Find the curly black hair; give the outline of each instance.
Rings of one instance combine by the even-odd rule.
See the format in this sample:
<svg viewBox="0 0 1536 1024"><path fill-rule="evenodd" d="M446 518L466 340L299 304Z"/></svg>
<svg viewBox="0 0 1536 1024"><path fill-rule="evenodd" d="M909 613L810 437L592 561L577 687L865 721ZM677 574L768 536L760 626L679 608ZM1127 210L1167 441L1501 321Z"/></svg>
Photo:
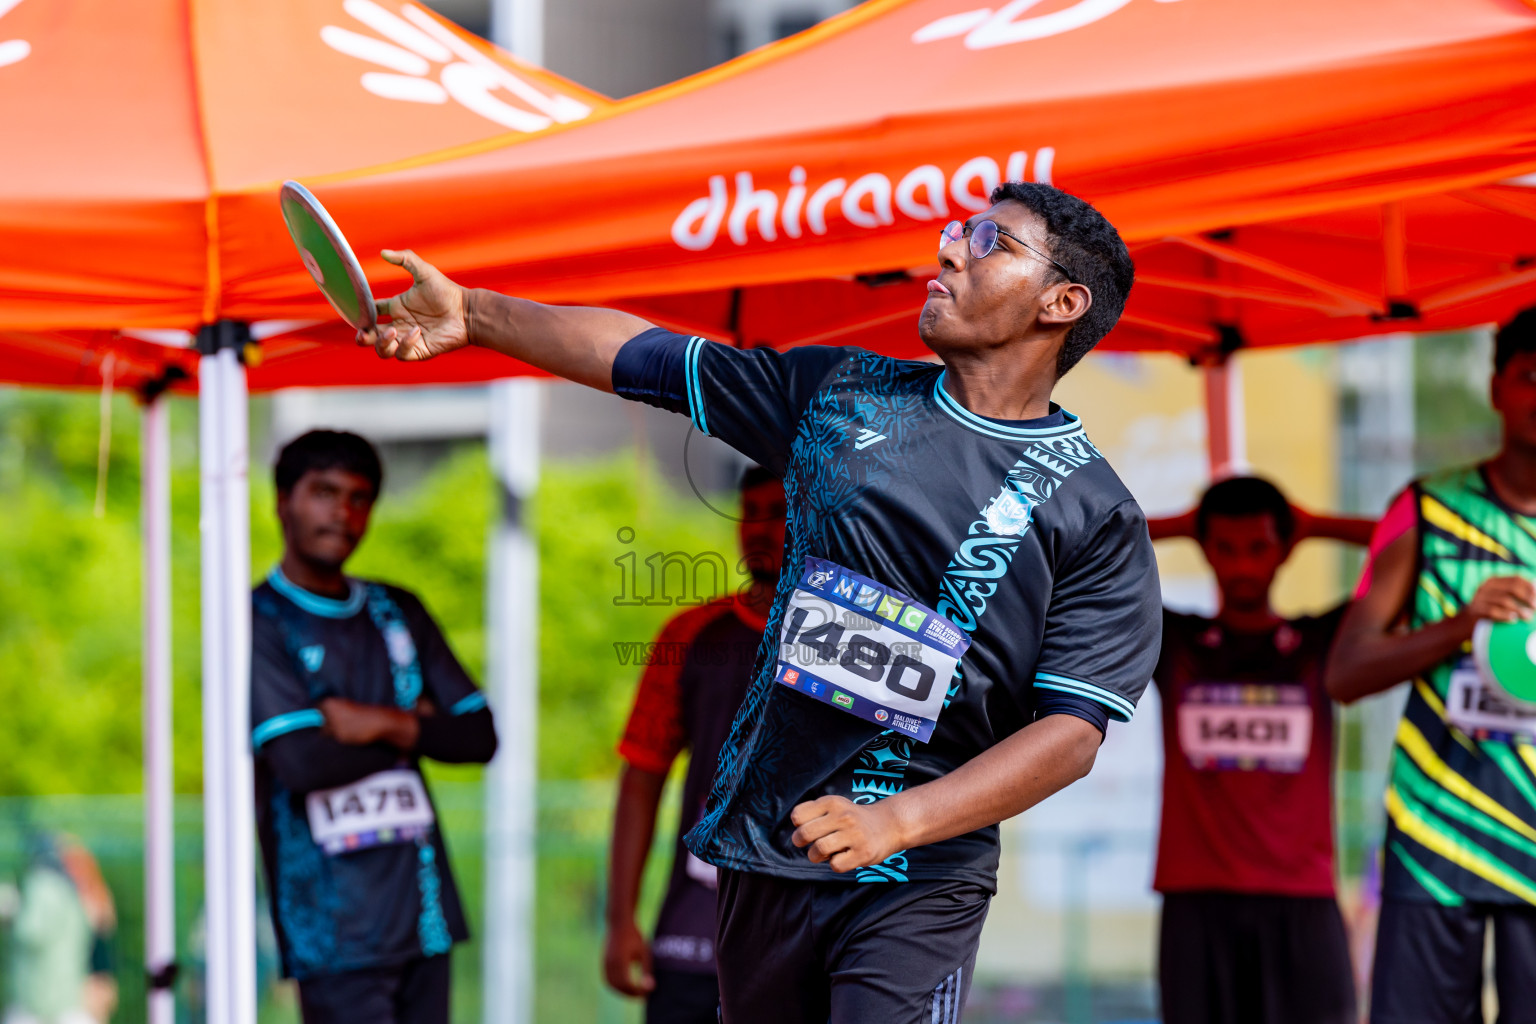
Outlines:
<svg viewBox="0 0 1536 1024"><path fill-rule="evenodd" d="M329 430L312 430L292 440L282 448L274 468L275 485L278 492L287 494L307 472L340 469L360 476L371 482L375 499L381 490L383 471L377 451L369 441L354 433Z"/></svg>
<svg viewBox="0 0 1536 1024"><path fill-rule="evenodd" d="M1528 352L1536 351L1536 305L1522 310L1498 331L1495 338L1494 367L1496 374L1502 372L1515 355Z"/></svg>
<svg viewBox="0 0 1536 1024"><path fill-rule="evenodd" d="M989 199L993 204L1007 200L1019 202L1041 218L1047 227L1050 255L1069 270L1073 281L1087 286L1093 298L1089 311L1071 328L1058 357L1057 378L1063 376L1100 342L1118 322L1134 280L1134 263L1115 227L1088 202L1052 186L1040 183L1006 182L994 189Z"/></svg>

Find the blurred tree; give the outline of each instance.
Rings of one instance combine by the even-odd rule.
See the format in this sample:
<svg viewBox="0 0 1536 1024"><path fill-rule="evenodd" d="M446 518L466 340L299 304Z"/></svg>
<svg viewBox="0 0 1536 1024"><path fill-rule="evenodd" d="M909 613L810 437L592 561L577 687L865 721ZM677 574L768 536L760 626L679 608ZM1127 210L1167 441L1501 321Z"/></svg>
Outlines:
<svg viewBox="0 0 1536 1024"><path fill-rule="evenodd" d="M0 794L136 792L140 787L140 580L138 522L138 416L129 397L115 399L105 516L93 516L99 422L96 395L0 390L0 698L15 747L0 763ZM666 486L652 467L629 459L545 466L533 513L540 551L540 771L542 778L600 778L617 767L613 752L640 667L622 660L615 645L649 642L675 607L661 604L619 605L619 558L623 553L720 552L735 571L734 523ZM469 670L479 678L484 666L484 572L494 492L482 445L467 444L409 492L385 490L370 533L350 567L355 573L404 585L420 593ZM201 781L198 606L198 513L195 404L177 399L173 409L173 567L176 776L179 791L197 792ZM269 472L258 463L251 478L253 580L259 580L281 551ZM473 778L479 770L466 767L439 774Z"/></svg>

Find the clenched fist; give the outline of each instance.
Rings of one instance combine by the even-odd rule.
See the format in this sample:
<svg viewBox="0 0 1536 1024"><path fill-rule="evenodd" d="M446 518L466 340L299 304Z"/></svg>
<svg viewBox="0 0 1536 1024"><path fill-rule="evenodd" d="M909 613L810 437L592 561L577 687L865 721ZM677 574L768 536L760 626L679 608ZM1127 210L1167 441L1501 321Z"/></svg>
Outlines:
<svg viewBox="0 0 1536 1024"><path fill-rule="evenodd" d="M906 847L897 818L884 801L861 805L840 796L828 796L794 806L790 818L797 827L791 839L798 848L807 848L812 863L829 863L835 872L842 873L864 866L880 863Z"/></svg>

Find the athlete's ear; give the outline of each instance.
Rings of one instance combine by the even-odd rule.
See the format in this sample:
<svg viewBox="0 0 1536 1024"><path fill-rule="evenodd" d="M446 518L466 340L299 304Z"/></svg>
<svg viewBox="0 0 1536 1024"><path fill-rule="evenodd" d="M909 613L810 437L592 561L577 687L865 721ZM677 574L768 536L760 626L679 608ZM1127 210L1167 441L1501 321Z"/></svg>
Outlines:
<svg viewBox="0 0 1536 1024"><path fill-rule="evenodd" d="M1082 318L1092 306L1092 292L1083 284L1061 281L1046 288L1041 295L1039 320L1042 324L1070 326Z"/></svg>

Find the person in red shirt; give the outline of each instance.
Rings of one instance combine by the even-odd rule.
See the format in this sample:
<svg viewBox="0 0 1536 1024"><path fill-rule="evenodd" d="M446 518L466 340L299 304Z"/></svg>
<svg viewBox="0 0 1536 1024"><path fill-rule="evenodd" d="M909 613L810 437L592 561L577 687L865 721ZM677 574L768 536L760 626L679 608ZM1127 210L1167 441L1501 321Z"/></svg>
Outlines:
<svg viewBox="0 0 1536 1024"><path fill-rule="evenodd" d="M663 628L639 684L635 702L618 751L625 764L621 778L610 856L604 970L607 983L620 994L647 998L646 1024L716 1024L719 1001L714 948L716 929L716 869L689 852L681 840L702 815L722 743L746 694L780 572L784 548L786 505L782 480L755 465L742 476L739 545L752 582L744 592L679 612ZM691 751L669 884L652 941L647 942L636 921L639 887L654 835L657 812L669 769L683 749Z"/></svg>
<svg viewBox="0 0 1536 1024"><path fill-rule="evenodd" d="M1355 1024L1357 1004L1347 938L1335 895L1332 802L1333 714L1321 673L1343 610L1295 619L1282 619L1269 603L1274 576L1299 540L1314 536L1367 544L1373 524L1368 521L1315 517L1293 507L1274 485L1256 477L1236 477L1213 484L1193 513L1149 523L1153 540L1184 535L1197 540L1217 580L1220 602L1215 619L1165 610L1162 653L1154 676L1162 701L1165 760L1161 824L1154 888L1164 896L1160 935L1159 972L1164 1024Z"/></svg>

